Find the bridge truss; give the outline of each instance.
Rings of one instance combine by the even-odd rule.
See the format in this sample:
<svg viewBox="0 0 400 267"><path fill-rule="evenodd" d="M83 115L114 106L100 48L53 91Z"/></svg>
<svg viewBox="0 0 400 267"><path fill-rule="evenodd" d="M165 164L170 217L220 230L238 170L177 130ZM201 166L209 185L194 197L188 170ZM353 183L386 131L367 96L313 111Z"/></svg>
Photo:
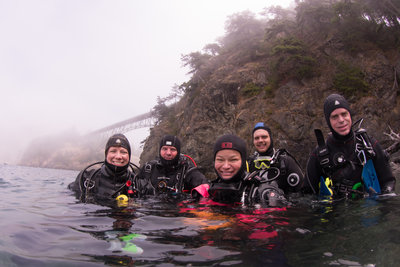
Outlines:
<svg viewBox="0 0 400 267"><path fill-rule="evenodd" d="M113 124L103 128L97 130L90 133L90 135L103 135L110 136L116 133L125 133L133 130L142 128L151 127L155 125L156 121L157 120L153 117L151 112L148 112L120 122Z"/></svg>

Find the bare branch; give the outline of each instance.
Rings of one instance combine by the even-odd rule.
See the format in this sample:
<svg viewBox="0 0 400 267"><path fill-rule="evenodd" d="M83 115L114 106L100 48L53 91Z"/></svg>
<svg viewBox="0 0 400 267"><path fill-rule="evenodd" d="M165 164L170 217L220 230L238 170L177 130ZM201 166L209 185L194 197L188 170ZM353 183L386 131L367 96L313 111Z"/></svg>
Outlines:
<svg viewBox="0 0 400 267"><path fill-rule="evenodd" d="M400 150L400 134L396 133L392 130L390 126L389 127L390 131L389 135L388 133L383 133L386 135L392 140L394 141L394 144L393 144L386 149L386 152L390 153L388 154L393 154L398 151Z"/></svg>

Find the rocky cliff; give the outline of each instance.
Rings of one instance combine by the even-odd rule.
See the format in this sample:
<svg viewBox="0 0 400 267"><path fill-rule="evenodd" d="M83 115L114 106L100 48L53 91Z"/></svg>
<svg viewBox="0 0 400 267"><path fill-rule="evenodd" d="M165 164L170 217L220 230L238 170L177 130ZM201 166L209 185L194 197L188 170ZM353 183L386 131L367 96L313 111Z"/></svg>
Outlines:
<svg viewBox="0 0 400 267"><path fill-rule="evenodd" d="M203 52L195 52L183 58L186 65L191 66L192 79L180 86L184 93L179 102L168 107L155 106L159 121L145 142L140 163L147 161L157 156L159 139L165 134L174 134L181 138L183 145L182 152L191 155L210 177L212 176L213 144L218 136L227 133L235 133L247 141L249 152L254 151L251 142L251 132L256 122L262 121L271 127L275 147L288 149L304 167L309 153L316 144L313 128L322 128L327 135L328 131L323 114L323 102L326 96L334 92L344 94L351 104L354 112L354 121L364 118L363 127L386 147L392 143L386 135L391 129L400 132L400 92L398 84L400 69L400 45L399 38L392 39L395 31L399 37L400 27L380 25L379 32L371 28L371 21L366 21L361 14L357 21L342 8L342 13L337 13L338 7L321 1L319 8L309 6L306 10L304 5L313 1L304 1L295 11L270 9L269 12L275 14L274 19L257 19L248 12L232 16L227 23L227 33L218 44L207 45ZM343 5L349 1L332 1ZM306 21L304 11L309 15Z"/></svg>

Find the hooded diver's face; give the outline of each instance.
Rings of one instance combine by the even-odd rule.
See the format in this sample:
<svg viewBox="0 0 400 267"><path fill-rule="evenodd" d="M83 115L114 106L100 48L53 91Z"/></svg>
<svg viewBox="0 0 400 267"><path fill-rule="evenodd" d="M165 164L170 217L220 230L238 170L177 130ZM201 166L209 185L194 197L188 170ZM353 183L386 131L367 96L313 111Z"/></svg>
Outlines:
<svg viewBox="0 0 400 267"><path fill-rule="evenodd" d="M271 140L268 131L263 129L259 129L255 131L253 135L253 143L256 149L259 153L263 153L267 151L270 146L271 142Z"/></svg>
<svg viewBox="0 0 400 267"><path fill-rule="evenodd" d="M160 156L166 160L172 160L176 157L178 153L177 149L173 146L162 146L160 150Z"/></svg>
<svg viewBox="0 0 400 267"><path fill-rule="evenodd" d="M225 149L218 151L216 154L214 163L214 167L218 174L220 178L225 179L223 180L228 180L235 176L241 168L242 164L241 154L237 151L232 149Z"/></svg>
<svg viewBox="0 0 400 267"><path fill-rule="evenodd" d="M108 149L108 150L106 158L106 161L111 164L119 167L124 166L129 163L129 153L127 149L122 147L115 147L113 146Z"/></svg>
<svg viewBox="0 0 400 267"><path fill-rule="evenodd" d="M350 133L352 122L351 116L348 110L344 108L337 108L330 114L330 118L329 118L331 126L334 131L340 135L345 136Z"/></svg>

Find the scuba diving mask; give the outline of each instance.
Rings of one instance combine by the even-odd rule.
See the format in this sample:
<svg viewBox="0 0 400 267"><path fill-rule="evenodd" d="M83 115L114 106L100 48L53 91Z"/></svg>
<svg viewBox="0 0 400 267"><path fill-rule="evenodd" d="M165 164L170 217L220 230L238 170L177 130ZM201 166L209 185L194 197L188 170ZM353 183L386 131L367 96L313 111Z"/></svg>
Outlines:
<svg viewBox="0 0 400 267"><path fill-rule="evenodd" d="M261 156L257 158L254 161L255 168L259 169L260 170L266 169L270 168L270 167L273 162L273 157L267 156Z"/></svg>

